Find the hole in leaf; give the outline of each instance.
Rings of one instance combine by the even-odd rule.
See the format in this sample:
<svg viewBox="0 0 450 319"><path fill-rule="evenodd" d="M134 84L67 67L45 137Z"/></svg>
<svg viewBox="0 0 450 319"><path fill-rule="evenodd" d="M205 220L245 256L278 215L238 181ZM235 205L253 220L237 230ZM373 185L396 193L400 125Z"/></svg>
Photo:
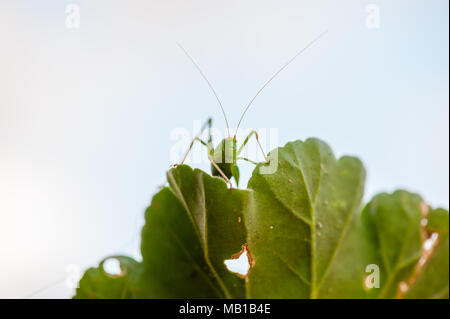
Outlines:
<svg viewBox="0 0 450 319"><path fill-rule="evenodd" d="M426 218L422 218L421 221L421 225L422 227L426 227L428 223L428 219Z"/></svg>
<svg viewBox="0 0 450 319"><path fill-rule="evenodd" d="M430 237L424 241L423 246L424 250L427 251L431 250L434 246L438 238L438 234L436 233L432 233Z"/></svg>
<svg viewBox="0 0 450 319"><path fill-rule="evenodd" d="M241 251L234 255L230 259L223 261L228 270L242 277L246 278L250 269L254 266L254 261L252 256L248 248L247 244L244 244Z"/></svg>
<svg viewBox="0 0 450 319"><path fill-rule="evenodd" d="M399 283L399 290L403 293L407 292L409 287L408 288L408 284L405 282L403 281Z"/></svg>
<svg viewBox="0 0 450 319"><path fill-rule="evenodd" d="M123 275L123 273L120 262L117 258L109 258L105 260L103 264L103 269L105 273L111 276L119 276Z"/></svg>

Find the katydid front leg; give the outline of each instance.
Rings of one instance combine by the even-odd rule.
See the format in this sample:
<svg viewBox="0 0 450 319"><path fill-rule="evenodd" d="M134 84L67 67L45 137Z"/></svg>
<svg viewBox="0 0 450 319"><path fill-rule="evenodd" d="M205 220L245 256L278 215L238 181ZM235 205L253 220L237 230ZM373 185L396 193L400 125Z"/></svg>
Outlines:
<svg viewBox="0 0 450 319"><path fill-rule="evenodd" d="M211 157L212 156L208 156L208 158L211 163L216 169L220 174L223 179L229 184L230 188L231 190L232 188L232 184L230 180L224 173L217 164Z"/></svg>
<svg viewBox="0 0 450 319"><path fill-rule="evenodd" d="M207 143L198 137L195 137L191 143L181 163L177 165L182 165L186 159L193 146L194 142L197 141L201 143L202 144L207 147L208 151L208 153L211 153L212 149L212 147Z"/></svg>
<svg viewBox="0 0 450 319"><path fill-rule="evenodd" d="M259 138L258 133L254 130L252 130L248 135L239 149L237 153L237 157L239 155L245 146L248 142L252 135L255 135L256 140L261 151L264 157L266 162L270 162L269 161L265 153L259 140ZM240 158L246 160L248 159L242 158Z"/></svg>
<svg viewBox="0 0 450 319"><path fill-rule="evenodd" d="M195 141L198 141L208 148L208 153L211 153L212 147L212 138L211 134L212 122L212 118L209 118L203 125L199 133L192 141L181 163L173 165L173 167L175 167L179 165L182 165L186 159L193 146ZM208 129L208 143L205 142L199 138L203 132L207 127Z"/></svg>

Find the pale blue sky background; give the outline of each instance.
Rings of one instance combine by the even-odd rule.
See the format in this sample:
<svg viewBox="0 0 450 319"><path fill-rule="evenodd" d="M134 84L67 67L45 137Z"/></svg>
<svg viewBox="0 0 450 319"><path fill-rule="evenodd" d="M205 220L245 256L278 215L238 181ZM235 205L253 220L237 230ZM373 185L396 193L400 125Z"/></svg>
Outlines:
<svg viewBox="0 0 450 319"><path fill-rule="evenodd" d="M449 184L448 1L260 1L173 1L10 1L0 3L0 297L70 297L73 292L64 281L68 265L73 264L83 270L108 255L122 253L139 257L139 234L145 210L170 165L171 133L176 127L191 130L194 120L204 120L211 115L222 129L223 120L213 97L198 74L175 44L181 42L202 66L219 93L231 122L235 125L244 106L269 76L296 52L325 29L330 32L290 66L259 96L242 125L247 128L278 128L280 146L291 140L318 137L328 142L338 156L352 154L361 158L367 169L366 199L378 192L404 188L418 192L431 204L449 208ZM65 5L72 2L81 7L81 29L72 31L65 27ZM379 4L381 28L369 30L365 24L367 3ZM252 166L243 164L244 175L248 175ZM49 288L32 294L44 286Z"/></svg>

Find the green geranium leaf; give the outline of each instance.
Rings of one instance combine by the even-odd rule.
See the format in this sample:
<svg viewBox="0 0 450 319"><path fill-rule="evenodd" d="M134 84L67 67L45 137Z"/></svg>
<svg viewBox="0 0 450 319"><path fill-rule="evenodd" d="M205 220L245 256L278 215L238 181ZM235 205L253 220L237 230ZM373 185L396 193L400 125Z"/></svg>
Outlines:
<svg viewBox="0 0 450 319"><path fill-rule="evenodd" d="M249 296L253 298L316 298L346 292L346 287L337 287L334 280L336 269L342 269L341 276L347 276L345 267L340 260L342 245L349 240L348 231L356 214L360 211L364 185L365 171L360 161L356 158L346 157L336 160L331 150L325 143L315 139L310 139L304 142L296 141L278 149L278 168L275 174L261 174L258 165L249 183L249 188L254 190L254 208L248 211L247 221L249 245L256 264L249 274ZM348 284L353 284L354 278Z"/></svg>
<svg viewBox="0 0 450 319"><path fill-rule="evenodd" d="M422 243L421 232L422 230L421 221L424 216L424 204L421 196L404 191L397 191L392 194L383 193L374 197L365 208L363 212L363 216L366 220L367 233L371 234L371 242L372 248L376 254L376 258L373 263L380 267L380 277L381 285L380 289L374 289L378 298L393 298L398 296L400 283L408 280L421 255Z"/></svg>
<svg viewBox="0 0 450 319"><path fill-rule="evenodd" d="M136 298L139 284L140 282L141 264L140 264L131 258L123 256L111 256L101 261L97 268L89 268L82 277L79 283L79 288L76 289L75 299L113 299ZM104 269L104 263L110 259L116 259L120 264L121 274L109 274Z"/></svg>
<svg viewBox="0 0 450 319"><path fill-rule="evenodd" d="M426 228L429 233L428 240L428 245L424 246L429 249L422 252L422 258L424 258L424 263L422 267L420 263L416 266L417 274L410 284L410 286L404 296L408 298L442 298L449 299L449 214L447 210L440 208L430 211Z"/></svg>
<svg viewBox="0 0 450 319"><path fill-rule="evenodd" d="M223 180L182 164L167 173L168 185L156 194L146 212L141 245L142 263L126 257L116 257L121 263L122 273L114 277L103 270L103 262L96 268L88 269L80 282L75 298L409 298L449 298L449 211L429 207L419 195L403 191L379 194L363 207L362 202L366 169L357 158L346 156L336 159L328 145L317 139L289 143L271 152L271 163L258 163L249 182L247 190L229 189ZM247 251L250 268L248 276L240 276L226 269L224 261L235 257L243 251Z"/></svg>
<svg viewBox="0 0 450 319"><path fill-rule="evenodd" d="M227 270L224 261L239 251L246 242L246 233L243 213L246 209L250 192L237 189L229 190L222 179L210 176L202 171L182 165L169 171L167 175L170 187L165 188L154 197L151 205L146 212L146 223L142 233L142 252L144 268L144 276L150 283L151 295L160 298L245 298L245 285L244 280Z"/></svg>

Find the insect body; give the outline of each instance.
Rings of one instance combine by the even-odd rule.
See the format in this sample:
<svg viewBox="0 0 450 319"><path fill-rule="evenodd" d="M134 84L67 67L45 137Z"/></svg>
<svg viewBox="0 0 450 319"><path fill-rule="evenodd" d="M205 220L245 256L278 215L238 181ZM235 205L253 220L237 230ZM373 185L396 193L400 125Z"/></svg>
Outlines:
<svg viewBox="0 0 450 319"><path fill-rule="evenodd" d="M210 117L201 129L200 133L192 141L181 163L183 164L194 144L197 141L204 145L208 150L208 158L211 163L211 172L213 176L217 176L223 178L232 188L231 178L235 179L237 185L239 185L239 169L237 165L237 160L244 160L256 164L256 162L240 156L240 154L250 138L254 135L260 149L264 156L266 162L270 162L265 154L260 142L256 131L251 131L238 150L237 145L236 135L243 118L249 108L255 99L272 80L298 56L325 34L327 30L313 40L286 63L261 87L254 97L250 100L241 116L237 126L236 133L231 137L227 118L221 102L215 90L198 65L183 47L179 45L184 52L194 65L206 82L214 95L221 109L227 126L228 136L219 143L217 147L213 148L211 134L212 120ZM199 137L207 127L209 131L209 135L207 143Z"/></svg>
<svg viewBox="0 0 450 319"><path fill-rule="evenodd" d="M252 163L257 165L257 163L244 157L239 157L240 154L252 135L255 135L257 142L264 157L266 162L270 162L265 153L259 141L258 135L256 131L251 131L239 149L237 149L237 144L236 137L223 139L216 148L213 153L211 164L212 174L214 176L222 176L221 172L229 179L233 176L238 186L239 184L239 169L237 165L237 160L244 160ZM215 163L217 163L217 168L215 164Z"/></svg>
<svg viewBox="0 0 450 319"><path fill-rule="evenodd" d="M211 171L213 176L222 176L222 174L229 179L233 176L238 186L239 182L239 169L237 165L237 143L235 138L227 138L222 140L214 150L209 154L212 158L211 165Z"/></svg>
<svg viewBox="0 0 450 319"><path fill-rule="evenodd" d="M256 131L251 131L249 135L248 135L239 149L237 147L236 134L233 138L229 137L224 139L214 148L212 144L212 137L210 132L212 125L212 119L209 118L202 128L200 134L207 128L209 129L209 134L208 141L206 142L198 137L195 137L191 143L181 163L183 164L194 144L197 141L204 145L208 150L208 158L211 163L211 172L213 176L222 177L225 181L231 185L230 179L233 177L235 180L237 185L239 185L239 169L237 165L237 160L244 160L255 164L257 163L244 157L239 156L251 137L255 135L257 141L261 151L267 163L269 161L264 152L261 145Z"/></svg>

